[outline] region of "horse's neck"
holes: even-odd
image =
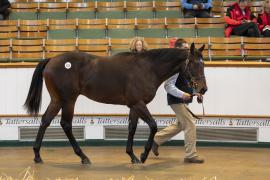
[[[170,77],[177,73],[181,72],[181,70],[184,70],[186,65],[187,54],[183,54],[183,58],[184,59],[180,60],[176,57],[172,57],[168,56],[166,59],[166,56],[163,56],[155,60],[153,58],[153,61],[152,68],[157,78],[157,82],[158,86]]]

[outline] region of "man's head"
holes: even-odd
[[[175,41],[174,48],[184,49],[188,49],[189,47],[188,43],[183,39],[179,38],[181,39],[178,39]]]
[[[249,6],[248,5],[248,0],[239,0],[239,6],[242,10],[246,8],[245,7]]]

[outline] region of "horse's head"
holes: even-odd
[[[193,87],[196,92],[203,94],[207,91],[207,86],[204,71],[204,65],[202,52],[205,46],[203,45],[201,48],[197,49],[196,50],[195,45],[193,42],[190,47],[186,68],[185,72],[187,80],[190,82],[191,87]]]

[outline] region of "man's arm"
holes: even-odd
[[[178,73],[176,74],[167,80],[166,81],[164,85],[164,87],[167,93],[173,96],[178,98],[182,98],[184,100],[189,100],[191,97],[191,95],[182,91],[175,86],[175,84],[179,75]]]
[[[186,9],[193,9],[193,5],[189,3],[187,3],[187,0],[182,0],[182,7]]]
[[[212,7],[212,0],[208,0],[208,2],[207,3],[203,3],[203,9],[208,9]]]
[[[238,20],[233,19],[231,16],[231,12],[233,9],[233,7],[229,7],[227,10],[227,12],[225,16],[224,17],[225,22],[229,25],[238,25],[242,24],[242,22]]]
[[[176,81],[179,75],[178,73],[176,74],[168,79],[168,80],[165,81],[164,87],[167,93],[173,96],[180,98],[182,97],[184,92],[179,89],[175,86]]]

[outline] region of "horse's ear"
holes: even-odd
[[[201,52],[204,50],[205,46],[203,43],[202,48],[201,46],[198,50]]]
[[[190,52],[193,56],[195,53],[195,44],[193,42],[190,47]]]

